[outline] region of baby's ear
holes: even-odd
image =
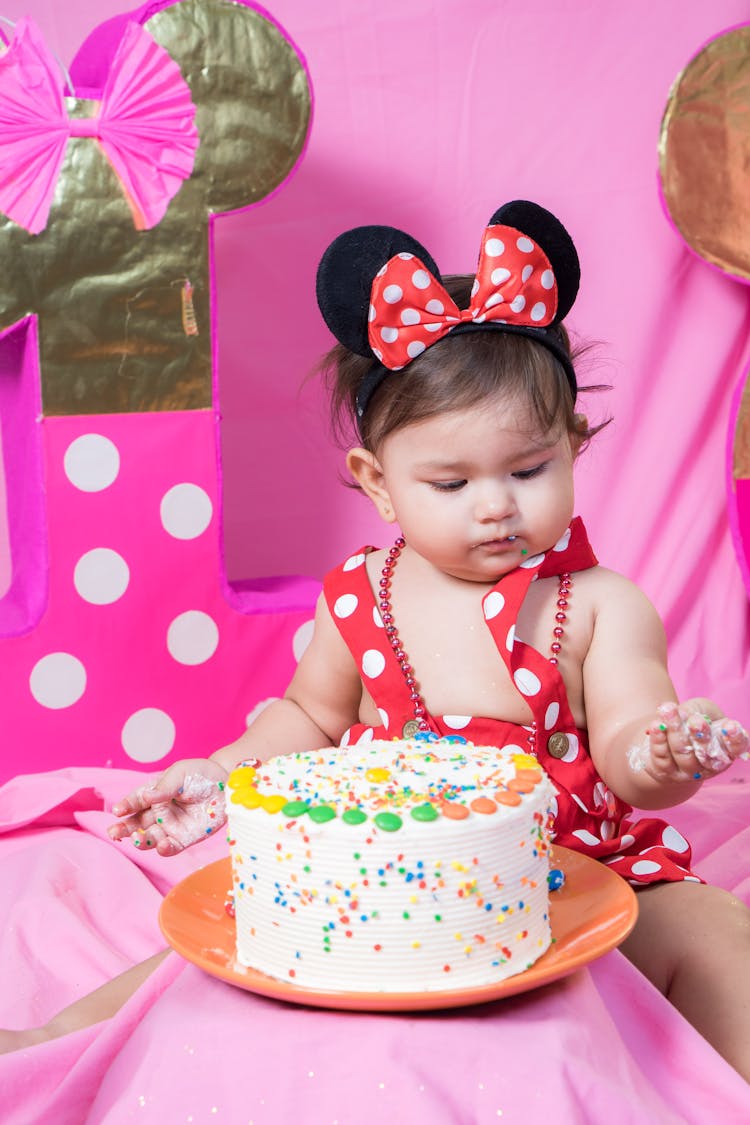
[[[145,19],[143,26],[179,65],[197,107],[196,122],[201,137],[192,180],[199,179],[209,211],[226,212],[264,198],[286,178],[303,150],[311,112],[311,90],[302,58],[265,13],[238,0],[178,0]],[[151,3],[146,12],[157,6]]]

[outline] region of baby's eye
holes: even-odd
[[[455,480],[451,481],[434,481],[430,482],[430,486],[437,491],[451,492],[458,491],[466,485],[467,481],[465,480]]]
[[[543,473],[546,470],[548,462],[545,462],[537,466],[527,469],[517,471],[512,474],[514,478],[522,480],[529,480]]]

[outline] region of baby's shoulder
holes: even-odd
[[[574,575],[574,585],[580,599],[586,603],[593,616],[594,622],[598,619],[607,621],[626,620],[634,624],[639,620],[646,620],[650,623],[659,621],[657,611],[647,596],[636,583],[622,574],[602,566],[598,565]]]

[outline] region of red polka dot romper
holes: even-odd
[[[503,746],[534,753],[550,776],[557,790],[555,842],[605,862],[636,886],[662,881],[699,880],[690,870],[691,847],[676,829],[658,818],[631,818],[632,808],[617,798],[599,777],[589,753],[586,732],[576,728],[559,671],[543,654],[515,637],[515,624],[529,585],[535,578],[568,574],[597,565],[581,520],[575,517],[566,533],[550,552],[525,559],[517,569],[504,576],[483,599],[484,618],[515,685],[533,711],[533,724],[529,728],[495,719],[456,715],[426,715],[430,730],[443,737],[458,734],[476,743]],[[379,738],[403,737],[404,725],[415,717],[410,691],[387,636],[365,566],[365,557],[374,548],[364,547],[325,577],[324,590],[331,615],[353,656],[383,721],[379,728],[356,723],[343,735],[342,744]]]

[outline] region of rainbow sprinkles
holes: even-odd
[[[228,808],[239,963],[303,987],[327,990],[401,992],[449,990],[498,982],[529,967],[550,945],[548,876],[552,785],[534,758],[514,748],[481,747],[455,739],[428,741],[419,736],[412,740],[375,741],[278,757],[267,763],[241,766],[230,774]]]

